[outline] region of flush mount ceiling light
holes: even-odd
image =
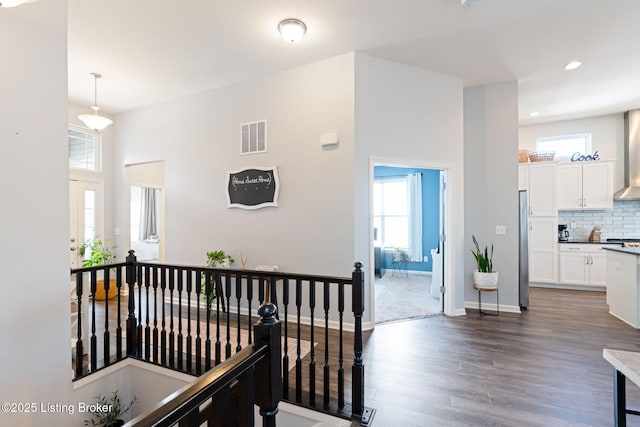
[[[19,6],[26,3],[32,3],[38,1],[36,0],[0,0],[0,7],[4,7],[7,8]]]
[[[307,28],[304,22],[298,19],[292,18],[281,21],[278,26],[278,29],[285,41],[289,43],[296,43],[300,41],[306,32]]]
[[[472,7],[476,2],[476,0],[461,0],[461,5],[464,7]]]
[[[86,126],[95,131],[101,131],[114,122],[110,119],[97,114],[100,109],[97,104],[97,79],[101,78],[101,75],[97,73],[90,73],[94,78],[94,104],[91,108],[94,112],[94,114],[87,114],[79,115],[78,117]]]
[[[528,115],[531,117],[535,117],[540,115],[540,112],[534,111],[536,112],[532,112]]]
[[[565,70],[572,70],[576,69],[582,65],[583,64],[579,61],[572,61],[565,66]]]

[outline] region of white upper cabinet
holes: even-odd
[[[530,216],[557,216],[557,211],[555,197],[555,177],[556,163],[541,163],[532,163],[528,165],[528,184],[529,210]]]
[[[559,165],[557,169],[557,206],[559,210],[600,210],[613,208],[613,162],[598,161],[589,163],[576,163]]]

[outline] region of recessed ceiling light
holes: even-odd
[[[576,69],[582,65],[583,64],[579,61],[572,61],[565,66],[565,70],[572,70]]]
[[[537,112],[532,112],[528,115],[531,117],[535,117],[540,115],[540,112],[539,112],[535,111]]]
[[[289,18],[291,19],[286,19],[280,22],[278,26],[278,29],[285,41],[289,43],[296,43],[300,41],[306,32],[307,28],[305,24],[301,20],[293,18]]]

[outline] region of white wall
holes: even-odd
[[[623,156],[624,124],[623,113],[618,114],[593,117],[583,119],[562,121],[523,126],[519,128],[519,148],[534,151],[536,138],[583,133],[592,133],[592,152],[597,150],[602,160],[616,160],[616,165],[614,178],[614,190],[622,188],[624,179]]]
[[[501,308],[519,312],[518,275],[518,165],[517,161],[518,141],[518,102],[517,81],[464,89],[464,113],[465,181],[464,185],[465,203],[465,300],[470,307],[477,307],[478,301],[477,291],[473,290],[472,272],[476,265],[475,260],[471,254],[472,244],[472,234],[476,236],[482,248],[493,243],[495,250],[493,260],[494,268],[499,274]],[[495,230],[496,225],[506,226],[506,235],[496,235]],[[495,296],[487,296],[487,302],[495,304]]]
[[[356,139],[354,192],[355,258],[365,263],[366,278],[372,277],[372,229],[370,213],[371,160],[390,161],[398,165],[437,168],[451,168],[452,174],[450,183],[453,218],[448,240],[453,258],[449,262],[446,274],[451,303],[447,310],[448,314],[463,314],[463,273],[461,260],[464,243],[463,214],[463,164],[462,81],[456,78],[401,64],[386,61],[357,53],[355,75],[355,131]],[[366,296],[366,307],[365,320],[369,322],[373,301],[370,291]]]
[[[63,0],[48,0],[0,11],[0,51],[2,55],[2,78],[0,84],[0,191],[3,203],[0,233],[3,242],[1,287],[4,302],[0,315],[0,323],[3,328],[0,350],[1,379],[0,402],[64,402],[71,401],[71,365],[69,287],[67,117],[67,2]],[[39,410],[35,413],[0,413],[0,426],[17,426],[68,425],[63,415],[42,414]]]
[[[248,267],[263,264],[279,265],[281,271],[349,275],[353,262],[352,166],[353,162],[353,54],[341,56],[236,85],[121,114],[116,117],[115,138],[118,147],[116,165],[119,207],[116,227],[126,224],[123,170],[125,164],[164,160],[165,166],[166,262],[204,265],[208,250],[222,249],[238,260],[240,251],[248,258]],[[226,171],[245,167],[278,165],[281,188],[278,207],[251,211],[227,208],[225,192]],[[240,124],[263,119],[268,121],[268,153],[240,156]],[[341,137],[338,149],[324,150],[319,145],[320,135],[334,131]]]

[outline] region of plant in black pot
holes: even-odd
[[[124,403],[116,390],[108,397],[98,394],[96,403],[91,407],[96,410],[91,410],[92,418],[88,420],[84,420],[85,425],[112,427],[118,427],[125,424],[124,420],[120,418],[124,414],[129,411],[136,400],[135,396],[129,403]]]
[[[116,259],[116,246],[114,245],[110,246],[108,241],[104,240],[99,237],[95,237],[88,240],[81,246],[79,251],[81,256],[83,257],[83,266],[87,267],[111,264],[115,263]],[[94,297],[97,300],[103,300],[107,298],[114,298],[117,294],[117,288],[115,280],[113,278],[110,282],[109,291],[108,295],[105,295],[104,284],[104,280],[98,280]],[[84,258],[86,254],[88,257]]]

